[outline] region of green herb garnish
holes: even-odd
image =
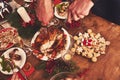
[[[11,71],[11,67],[5,59],[5,57],[3,56],[1,56],[2,62],[0,63],[2,67],[2,71],[5,71],[10,72]]]

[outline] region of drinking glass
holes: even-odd
[[[80,80],[77,74],[70,72],[61,72],[57,74],[56,73],[53,77],[52,76],[50,80]]]

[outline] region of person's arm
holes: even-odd
[[[18,74],[17,73],[13,73],[13,75],[11,79],[12,80],[21,80],[18,76]]]
[[[89,12],[93,6],[95,4],[90,0],[76,0],[69,6],[68,15],[68,21],[70,24],[72,20],[78,21],[79,19],[83,18],[89,14]]]
[[[45,27],[53,17],[53,5],[52,0],[37,0],[36,10],[36,14],[39,20],[39,22],[40,20]]]

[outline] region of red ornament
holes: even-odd
[[[84,39],[83,44],[83,45],[87,46],[91,46],[92,45],[91,41],[92,43],[92,39],[87,39],[89,40]]]
[[[54,5],[56,5],[62,2],[62,0],[54,0]]]
[[[51,61],[47,61],[46,68],[46,70],[49,74],[53,72],[56,65],[56,62],[53,60],[49,60]]]
[[[35,5],[33,1],[31,4],[30,2],[29,9],[35,9]]]
[[[27,22],[26,24],[23,20],[22,25],[23,27],[27,27]]]
[[[80,27],[81,22],[79,21],[72,21],[72,23],[68,23],[67,21],[66,26],[71,28]]]
[[[77,74],[80,78],[87,74],[87,73],[89,70],[90,69],[86,69],[82,72],[77,73]]]
[[[27,23],[22,20],[22,26],[24,27],[33,26],[35,22],[35,18],[36,19],[34,14],[32,14],[28,13],[31,19],[32,20]]]

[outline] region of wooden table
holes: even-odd
[[[81,27],[72,28],[68,28],[68,32],[73,35],[80,31],[83,32],[87,30],[89,28],[93,30],[93,31],[97,33],[101,33],[105,38],[107,40],[111,42],[111,44],[107,47],[106,54],[99,57],[97,62],[95,63],[94,63],[87,59],[80,56],[75,55],[72,60],[77,63],[77,64],[80,68],[81,70],[88,69],[90,70],[79,80],[120,80],[120,48],[119,50],[120,46],[120,26],[117,25],[113,23],[107,21],[97,16],[91,14],[88,16],[83,20],[82,21]],[[29,79],[30,80],[50,80],[48,79],[44,79],[42,78],[43,74],[42,76],[43,71],[41,70],[36,70],[28,77]],[[35,56],[31,55],[32,56],[27,57],[27,62],[29,62],[35,67],[39,62],[39,61]],[[6,76],[0,73],[0,77],[9,77],[7,76]]]
[[[77,56],[77,55],[73,57],[73,61],[76,62],[81,69],[81,70],[88,69],[89,69],[89,70],[86,75],[83,76],[81,80],[120,80],[120,48],[119,50],[120,46],[120,26],[117,25],[107,21],[97,16],[91,15],[87,16],[83,21],[81,27],[76,28],[72,28],[68,30],[70,34],[74,35],[75,33],[76,35],[76,32],[80,31],[82,32],[88,29],[89,28],[93,30],[93,31],[97,33],[100,32],[105,38],[111,42],[110,46],[107,47],[106,54],[99,57],[97,62],[95,63],[92,62],[87,59],[80,56]],[[36,71],[28,78],[31,80],[46,80],[42,78],[42,71]],[[38,60],[33,56],[30,57],[26,60],[32,63],[31,64],[35,66],[39,61],[40,60]]]
[[[76,56],[75,56],[74,60],[75,59],[79,64],[81,68],[81,69],[88,68],[91,70],[89,71],[88,72],[84,77],[83,80],[120,80],[120,48],[119,50],[120,44],[120,26],[117,25],[107,21],[99,17],[92,15],[90,15],[86,17],[83,21],[82,30],[85,30],[89,28],[93,30],[93,31],[98,33],[99,32],[108,40],[112,43],[109,45],[111,46],[107,47],[106,54],[99,57],[97,62],[95,63],[93,63],[89,61],[84,58]]]

